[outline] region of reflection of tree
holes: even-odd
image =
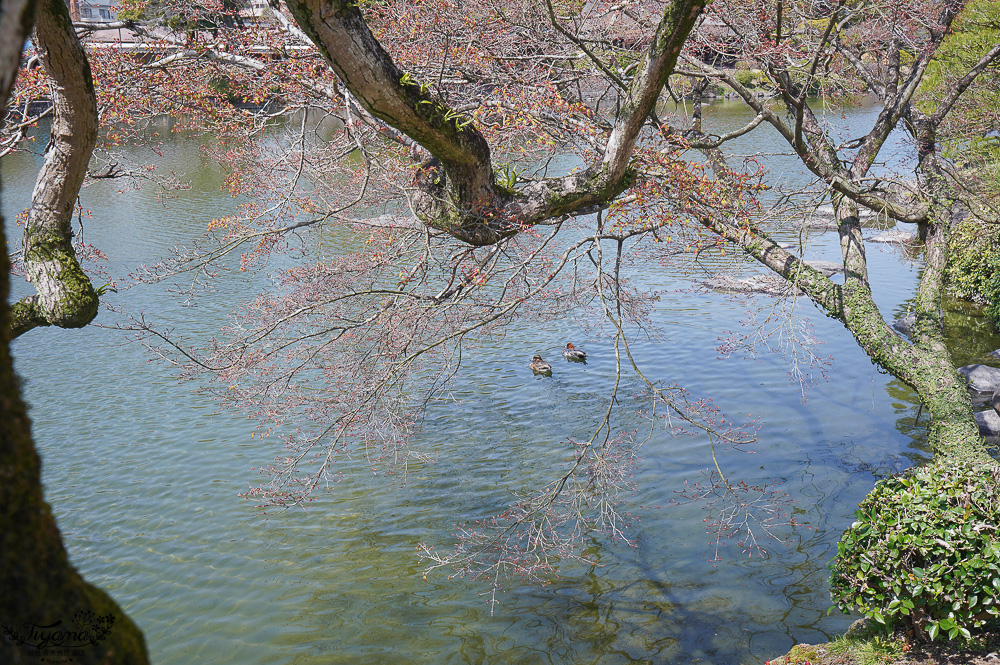
[[[991,351],[1000,348],[1000,332],[986,314],[982,310],[981,306],[956,299],[947,299],[944,304],[944,325],[948,347],[959,366],[977,363],[995,363],[996,359],[986,355]]]
[[[896,430],[913,442],[909,444],[910,450],[901,454],[915,465],[927,461],[934,453],[928,441],[927,428],[927,420],[929,416],[921,407],[921,402],[916,392],[904,383],[897,379],[892,379],[886,385],[886,392],[893,400],[892,406],[897,416],[895,426]]]

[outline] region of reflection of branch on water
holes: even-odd
[[[797,524],[786,515],[787,496],[740,480],[731,480],[723,471],[718,453],[724,448],[744,449],[756,440],[753,425],[734,426],[707,400],[696,400],[675,384],[667,385],[647,377],[640,360],[633,355],[626,326],[644,323],[639,329],[654,335],[643,315],[629,306],[635,297],[626,290],[626,279],[622,274],[624,241],[618,240],[611,258],[605,255],[605,243],[593,243],[587,253],[597,271],[596,294],[606,319],[614,328],[615,382],[599,420],[587,441],[569,441],[575,449],[566,471],[556,480],[538,490],[521,495],[500,514],[460,528],[453,551],[444,554],[427,544],[421,546],[422,555],[429,563],[424,574],[446,566],[455,569],[453,574],[490,583],[490,604],[496,604],[496,594],[512,579],[545,582],[562,559],[585,559],[580,553],[584,536],[595,532],[604,533],[611,541],[634,544],[625,533],[633,517],[621,505],[637,489],[632,479],[639,448],[651,439],[658,425],[675,436],[686,435],[705,438],[714,467],[705,473],[713,479],[712,487],[691,498],[717,511],[716,558],[723,539],[740,532],[747,549],[763,553],[760,537],[774,538],[777,526]],[[618,394],[627,366],[647,389],[640,397],[648,403],[648,410],[642,414],[651,424],[644,437],[611,425],[619,404]],[[749,500],[747,494],[755,490],[759,495]]]
[[[685,483],[685,488],[677,491],[679,503],[697,501],[712,513],[712,518],[707,521],[706,531],[710,534],[714,550],[713,560],[720,561],[720,549],[731,539],[736,539],[736,543],[747,555],[765,556],[767,551],[762,544],[762,539],[784,540],[776,531],[780,528],[802,525],[790,513],[794,501],[786,494],[774,488],[781,483],[748,484],[744,481],[732,482],[721,476],[713,468],[705,472],[706,481],[691,484]]]

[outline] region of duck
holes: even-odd
[[[567,359],[577,361],[586,361],[587,355],[585,351],[577,349],[574,347],[573,343],[567,343],[566,347],[561,354]]]
[[[552,370],[551,364],[543,360],[540,355],[536,354],[528,366],[537,374],[551,374]]]

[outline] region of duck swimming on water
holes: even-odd
[[[551,374],[552,370],[551,364],[543,360],[540,355],[536,354],[528,366],[537,374]]]
[[[581,361],[585,361],[587,357],[586,352],[575,348],[573,343],[567,343],[566,348],[563,350],[562,355],[569,360]]]

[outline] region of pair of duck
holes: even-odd
[[[537,353],[529,364],[529,366],[535,374],[551,374],[552,370],[552,365],[541,358]],[[561,354],[569,360],[578,361],[586,361],[587,356],[586,352],[578,349],[571,343],[567,343],[566,347]]]

